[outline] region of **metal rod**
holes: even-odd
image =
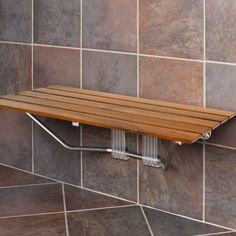
[[[124,141],[126,140],[122,140],[122,136],[116,131],[113,132],[113,135],[116,139],[115,143],[112,142],[112,148],[96,147],[89,147],[75,146],[71,146],[67,144],[59,138],[47,127],[38,119],[33,115],[29,113],[25,114],[29,117],[38,125],[45,131],[60,144],[65,148],[72,151],[90,151],[99,152],[112,153],[114,146],[116,149],[117,141],[122,144],[122,141],[126,142]],[[170,164],[175,146],[177,145],[181,145],[181,143],[176,141],[170,143],[166,160],[161,159],[163,158],[158,157],[158,158],[162,163],[162,167],[166,172],[169,168]],[[147,160],[148,158],[152,159],[150,156],[150,151],[151,147],[148,147],[148,141],[146,136],[143,140],[144,144],[144,153],[149,157],[144,157],[141,155],[133,153],[127,152],[122,152],[122,154],[133,158],[143,160],[143,159]]]
[[[80,147],[82,146],[77,147],[71,146],[67,144],[59,138],[47,127],[40,121],[34,116],[29,113],[27,113],[25,114],[29,117],[45,131],[59,143],[64,147],[69,150],[74,151],[87,151],[104,152],[112,152],[112,149],[108,148],[92,147]]]

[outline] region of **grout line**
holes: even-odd
[[[140,199],[140,173],[139,168],[140,164],[138,159],[137,161],[137,202],[139,205]],[[137,153],[139,153],[139,135],[137,135]]]
[[[149,231],[151,235],[151,236],[155,236],[154,235],[152,231],[151,227],[149,223],[145,213],[141,205],[140,208],[142,212],[143,216],[148,227]]]
[[[80,0],[80,49],[81,47],[80,54],[80,88],[83,89],[83,9],[83,0]],[[82,188],[83,186],[83,152],[80,152],[80,184]],[[81,124],[80,129],[80,144],[82,147],[83,143],[83,128]]]
[[[32,20],[31,24],[32,29],[31,34],[32,34],[31,37],[31,89],[35,88],[34,87],[34,44],[33,46],[34,40],[34,0],[32,0],[31,5],[32,3]],[[31,124],[32,130],[32,138],[31,136],[32,142],[32,153],[31,160],[32,168],[32,172],[33,174],[35,170],[34,163],[34,132],[34,123],[35,122],[31,121],[32,125]]]
[[[206,203],[205,205],[206,189],[205,191],[206,187],[206,156],[205,147],[205,143],[203,143],[203,202],[202,209],[203,207],[202,218],[204,223],[205,221],[205,207]]]
[[[210,60],[206,60],[206,63],[216,64],[225,65],[236,66],[236,63],[226,62],[216,61]]]
[[[178,60],[184,61],[195,62],[203,63],[203,60],[197,59],[181,58],[175,57],[171,57],[158,55],[146,54],[141,54],[143,53],[139,54],[140,56],[145,57],[159,58],[162,59]]]
[[[47,212],[43,213],[27,214],[23,215],[7,216],[1,216],[0,219],[5,219],[14,218],[27,217],[42,216],[47,215],[60,214],[64,213],[64,211],[61,211],[57,212]]]
[[[205,8],[206,10],[205,5],[205,0],[203,0],[203,106],[206,107],[206,17]]]
[[[203,61],[204,59],[203,66],[203,107],[206,107],[206,9],[205,0],[203,0]],[[205,141],[203,141],[203,178],[202,182],[203,181],[202,204],[202,219],[204,223],[206,219],[205,214],[205,205],[206,207],[205,197],[206,179],[205,177],[206,173],[206,164],[205,145]]]
[[[0,189],[4,189],[15,188],[27,187],[42,186],[47,185],[60,184],[56,182],[48,182],[46,183],[31,184],[18,185],[6,186],[1,186]]]
[[[27,46],[31,46],[32,44],[33,43],[28,43],[18,42],[8,41],[4,41],[0,40],[0,43],[5,44],[21,45]]]
[[[87,188],[84,187],[82,188],[78,186],[58,180],[45,176],[35,173],[33,175],[41,177],[55,181],[57,181],[57,183],[63,183],[76,188],[83,189],[88,191],[93,192],[106,196],[121,200],[132,203],[135,205],[137,203],[133,201],[126,199],[118,197],[101,192],[97,191]],[[142,204],[138,204],[139,205],[143,207],[144,207],[158,211],[181,217],[183,218],[192,220],[197,222],[204,223],[211,225],[216,226],[223,228],[227,230],[235,231],[235,229],[234,229],[208,222],[204,222],[200,220],[182,215],[181,215],[163,210],[149,206]],[[28,171],[12,166],[2,163],[0,163],[0,165],[4,166],[21,171],[26,173],[33,174],[29,171]]]
[[[236,231],[226,231],[224,232],[219,232],[215,233],[203,234],[193,235],[196,236],[210,236],[213,235],[211,236],[216,235],[229,234],[236,232]]]
[[[33,175],[47,179],[54,181],[56,181],[58,183],[63,183],[62,181],[54,179],[50,177],[42,175],[37,173],[33,173],[30,171],[29,171],[22,169],[9,165],[0,162],[0,165],[11,168],[17,170]]]
[[[67,216],[66,203],[65,196],[64,183],[62,183],[61,187],[62,185],[62,192],[63,202],[64,212],[65,224],[66,232],[66,236],[69,236],[68,223]]]
[[[87,48],[83,48],[84,51],[88,51],[99,52],[110,53],[117,54],[130,55],[137,56],[137,53],[127,52],[116,51],[110,50],[97,49]]]
[[[206,224],[218,227],[220,227],[227,230],[235,231],[236,230],[225,226],[224,226],[217,224],[212,223],[207,221],[203,222],[202,220],[199,220],[195,218],[193,218],[186,216],[178,214],[164,210],[157,208],[156,208],[142,204],[139,204],[140,206],[148,208],[154,210],[169,214],[171,215],[180,217],[186,219],[191,220],[197,222]]]
[[[82,188],[84,184],[83,183],[83,152],[80,152],[80,184]],[[80,145],[83,146],[83,128],[81,124],[80,129]]]
[[[112,209],[131,207],[135,207],[136,206],[137,208],[137,205],[133,204],[132,205],[130,204],[131,205],[126,205],[114,206],[106,207],[92,208],[86,209],[74,210],[70,210],[66,212],[69,213],[74,213],[78,212],[91,211],[103,210]]]
[[[136,204],[136,202],[123,198],[122,198],[108,194],[94,190],[84,187],[82,187],[69,183],[58,180],[50,177],[44,176],[40,174],[36,173],[33,174],[33,175],[41,177],[47,179],[55,181],[62,184],[63,183],[70,186],[77,188],[86,190],[92,192],[100,194],[106,196],[116,199],[122,200],[128,202],[135,204]],[[30,174],[32,174],[32,172],[25,170],[12,166],[5,164],[0,162],[0,165],[4,166],[17,170]]]
[[[137,96],[139,99],[140,93],[140,78],[139,61],[139,52],[140,54],[139,47],[139,0],[137,0],[137,13],[136,17],[137,23],[136,21],[137,27],[137,59]],[[139,195],[140,189],[140,185],[139,181],[140,177],[139,168],[139,160],[137,159],[137,191],[137,203],[139,203],[140,193]],[[139,153],[139,136],[138,134],[136,135],[137,141],[137,145],[136,150],[137,148],[137,153]]]
[[[34,46],[43,47],[47,47],[58,48],[62,49],[77,50],[81,50],[81,48],[80,47],[76,47],[64,46],[56,45],[44,44],[34,43]]]
[[[115,196],[108,194],[107,194],[103,192],[98,191],[84,187],[82,187],[82,189],[87,190],[91,192],[97,193],[105,196],[111,197],[116,199],[125,201],[130,203],[137,204],[136,202],[123,198]],[[78,188],[78,186],[71,184],[67,184],[73,186]]]
[[[79,50],[88,51],[100,52],[117,54],[130,55],[138,56],[137,55],[137,53],[128,52],[122,51],[116,51],[97,49],[87,48],[73,47],[67,46],[51,45],[34,43],[33,45],[35,46],[44,47],[49,47],[65,49]],[[204,63],[204,60],[196,59],[183,58],[175,57],[170,57],[158,55],[146,54],[139,54],[139,56],[145,57],[158,58],[163,59],[178,60],[194,62]],[[210,60],[206,60],[205,63],[217,64],[224,65],[229,65],[236,66],[236,62],[227,62]],[[31,46],[31,43],[27,43],[8,41],[1,41],[0,39],[0,43],[4,44],[23,45],[27,46]]]

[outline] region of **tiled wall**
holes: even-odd
[[[61,84],[71,86],[195,105],[214,107],[236,111],[236,0],[54,0],[0,0],[0,95],[11,93],[16,91],[39,87],[51,84]],[[16,112],[0,111],[0,162],[22,169],[64,181],[76,185],[113,195],[170,212],[236,229],[236,120],[232,121],[217,130],[210,140],[212,145],[199,144],[180,147],[176,150],[171,169],[167,172],[157,169],[149,168],[133,159],[127,162],[115,160],[108,154],[86,153],[81,154],[74,152],[66,151],[22,114]],[[53,130],[69,143],[76,145],[110,146],[110,130],[87,126],[79,128],[72,127],[70,123],[46,118],[40,118]],[[129,148],[135,150],[139,145],[136,135],[127,134]],[[162,154],[166,153],[167,143],[162,141]]]

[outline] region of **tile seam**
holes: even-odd
[[[148,208],[154,210],[169,214],[175,216],[181,217],[182,218],[191,220],[196,222],[203,223],[214,226],[223,228],[224,229],[228,230],[235,231],[236,229],[235,229],[225,226],[213,223],[207,221],[203,221],[198,219],[189,217],[184,215],[176,214],[178,213],[171,212],[157,208],[149,206],[143,204],[139,204],[140,206]]]
[[[205,234],[203,234],[199,235],[201,234],[195,235],[193,236],[211,236],[216,235],[229,234],[236,232],[236,231],[223,231],[225,232],[220,232]]]
[[[112,209],[126,208],[131,207],[137,207],[137,205],[135,204],[128,204],[130,205],[126,205],[114,206],[106,207],[90,208],[85,209],[71,210],[67,210],[67,213],[73,213],[80,212],[95,211],[103,210]]]
[[[52,185],[57,184],[61,184],[57,182],[48,182],[46,183],[31,184],[18,185],[6,186],[1,186],[0,189],[4,189],[19,188],[30,187],[39,186]]]
[[[117,197],[113,195],[111,195],[101,192],[94,190],[88,188],[82,187],[58,180],[45,176],[35,173],[33,175],[49,179],[55,181],[57,181],[57,183],[63,183],[69,186],[90,191],[90,192],[94,192],[99,194],[117,199],[129,202],[134,204],[135,206],[136,202],[126,199]],[[142,204],[137,204],[137,205],[158,211],[159,211],[184,218],[188,219],[202,223],[205,223],[211,225],[220,227],[228,230],[235,231],[236,229],[233,229],[225,226],[219,225],[209,222],[204,222],[200,220],[183,215],[179,215],[175,213],[163,210]],[[0,165],[8,167],[14,169],[19,170],[26,173],[33,174],[29,171],[28,171],[12,166],[2,163],[0,163]]]
[[[63,46],[55,45],[39,44],[35,43],[32,45],[40,47],[48,47],[65,49],[78,50],[89,51],[100,52],[117,54],[126,55],[131,55],[136,56],[137,54],[138,53],[120,51],[116,51],[99,49],[85,48],[75,47]],[[172,57],[157,55],[149,54],[145,54],[139,53],[139,57],[147,57],[164,59],[177,60],[193,62],[205,63],[203,62],[205,61],[200,59],[195,59],[176,57]],[[218,61],[210,60],[206,60],[205,62],[208,63],[214,64],[229,65],[236,66],[236,62]],[[0,39],[0,44],[7,44],[20,45],[31,46],[31,43],[27,43],[8,41],[1,41]]]
[[[61,184],[62,190],[63,203],[64,213],[65,226],[66,232],[66,236],[69,236],[68,223],[67,214],[66,203],[65,194],[64,183]]]
[[[141,211],[147,226],[149,230],[151,236],[155,236],[154,235],[153,233],[150,225],[146,215],[141,205],[140,204],[140,209]]]

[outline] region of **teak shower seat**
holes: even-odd
[[[171,160],[175,145],[187,144],[191,144],[201,139],[205,139],[209,138],[213,130],[236,115],[232,112],[219,110],[153,100],[93,91],[62,86],[47,86],[49,87],[36,89],[29,91],[23,91],[13,95],[8,95],[0,97],[0,108],[6,109],[10,109],[24,112],[59,143],[69,150],[86,151],[111,152],[113,157],[120,159],[126,160],[132,157],[142,159],[145,165],[156,167],[162,167],[167,170]],[[112,129],[112,148],[86,147],[74,147],[70,146],[60,139],[33,115],[39,115],[73,122],[74,125],[85,124]],[[125,132],[137,133],[143,135],[143,150],[142,155],[128,152],[126,148],[125,139]],[[161,158],[158,153],[158,138],[171,141],[166,159]]]

